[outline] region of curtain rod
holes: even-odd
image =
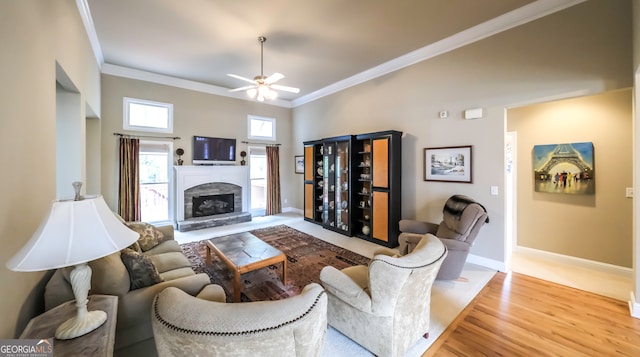
[[[275,146],[279,146],[282,144],[278,143],[263,143],[257,142],[241,141],[242,143],[252,145],[258,145]]]
[[[182,138],[178,137],[170,137],[158,136],[138,135],[134,135],[118,133],[113,133],[114,136],[126,137],[131,138],[150,138],[163,139],[167,139],[178,140]]]

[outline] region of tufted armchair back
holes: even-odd
[[[168,288],[156,296],[152,306],[152,323],[158,355],[163,356],[302,356],[320,356],[324,342],[327,326],[326,314],[327,308],[327,296],[324,290],[319,284],[311,283],[304,288],[300,295],[281,300],[239,303],[226,303],[204,300],[186,294],[178,289]]]

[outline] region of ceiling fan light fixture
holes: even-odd
[[[298,88],[273,84],[285,76],[280,73],[274,73],[268,77],[264,76],[264,72],[263,49],[266,39],[263,35],[258,38],[261,47],[260,60],[260,75],[254,77],[253,80],[240,76],[232,74],[228,74],[228,76],[254,84],[251,86],[247,86],[229,90],[232,92],[245,90],[248,96],[261,102],[265,100],[273,100],[278,97],[278,93],[275,89],[282,90],[293,93],[300,93]]]

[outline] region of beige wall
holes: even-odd
[[[174,141],[174,150],[180,147],[186,151],[183,157],[184,165],[191,165],[192,137],[196,135],[231,138],[237,138],[238,149],[236,154],[238,165],[240,161],[240,152],[248,147],[240,141],[247,141],[247,118],[249,114],[276,118],[276,141],[281,144],[280,149],[282,199],[291,202],[288,188],[293,185],[294,175],[293,160],[294,153],[291,143],[291,116],[289,109],[255,102],[224,97],[158,84],[103,74],[102,81],[102,165],[102,192],[111,208],[117,211],[118,163],[118,139],[113,132],[144,135],[144,133],[123,131],[123,97],[127,97],[172,103],[174,110],[174,134],[159,136],[178,136],[182,139]],[[290,204],[282,204],[286,207]]]
[[[100,102],[99,69],[93,55],[75,4],[74,0],[44,1],[19,1],[1,0],[0,6],[0,76],[3,84],[0,88],[0,147],[5,155],[6,167],[0,173],[0,249],[0,293],[2,300],[0,307],[0,338],[13,338],[21,307],[43,273],[21,273],[9,271],[5,266],[6,261],[25,244],[39,225],[56,193],[56,62],[68,74],[69,78],[80,93],[84,113],[86,105],[99,114]]]
[[[402,217],[439,221],[444,201],[452,194],[465,194],[475,198],[487,207],[492,222],[482,229],[471,254],[497,262],[505,262],[505,212],[503,156],[504,152],[505,108],[522,103],[540,102],[551,97],[575,96],[580,93],[595,93],[633,86],[629,70],[631,63],[631,30],[630,1],[589,1],[462,48],[365,83],[294,109],[294,141],[301,146],[303,141],[329,136],[389,129],[401,130],[407,134],[403,140]],[[423,182],[423,148],[473,144],[473,184]],[[485,118],[476,120],[461,120],[463,109],[481,107],[485,109]],[[302,185],[300,179],[297,183],[297,207],[302,207]],[[446,119],[438,119],[437,112],[446,109],[452,115]],[[490,196],[491,185],[499,186],[500,196]]]
[[[534,105],[508,110],[508,131],[517,132],[517,212],[518,220],[517,243],[521,246],[630,268],[632,264],[632,200],[625,197],[625,187],[632,187],[632,135],[631,90],[627,89],[603,94]],[[566,143],[573,142],[592,142],[594,146],[594,160],[596,191],[594,195],[576,195],[535,192],[534,187],[532,163],[532,149],[534,145]]]

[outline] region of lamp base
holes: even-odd
[[[56,330],[55,335],[56,339],[65,340],[75,338],[86,334],[94,330],[102,325],[106,321],[107,315],[104,311],[96,310],[88,312],[81,317],[81,315],[75,316],[61,324]]]

